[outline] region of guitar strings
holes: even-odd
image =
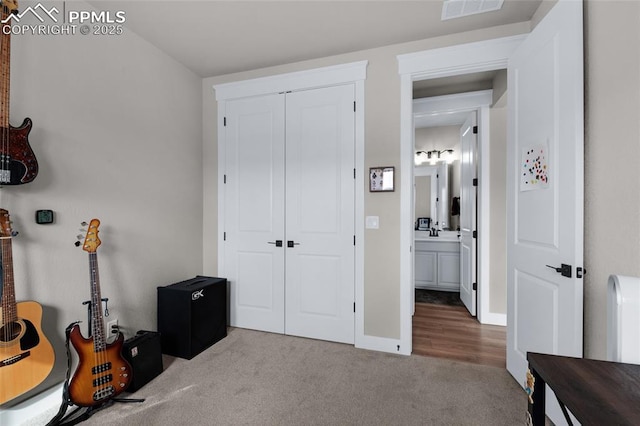
[[[108,362],[106,351],[106,344],[104,336],[104,324],[102,314],[102,303],[100,291],[99,275],[97,253],[91,252],[89,257],[92,285],[92,304],[94,308],[92,326],[92,334],[94,346],[94,364],[98,369],[102,373],[106,372],[102,366]],[[104,395],[102,391],[108,388],[108,384],[102,381],[102,377],[107,375],[96,374],[98,384],[96,392],[100,395]]]
[[[11,235],[0,237],[2,250],[1,256],[3,281],[2,308],[2,315],[3,329],[2,340],[4,344],[8,344],[13,339],[15,331],[17,331],[15,321],[17,317],[15,298],[15,292],[12,284],[13,282],[12,264]]]
[[[89,265],[91,284],[91,300],[92,312],[91,333],[91,337],[93,341],[93,353],[94,359],[92,365],[100,371],[100,369],[102,354],[98,345],[99,341],[98,323],[101,316],[101,300],[99,300],[97,288],[97,277],[95,253],[89,253]],[[101,388],[100,382],[98,382],[97,391],[94,385],[94,392],[100,392]],[[100,375],[96,375],[93,377],[101,377]]]

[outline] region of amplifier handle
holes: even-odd
[[[191,286],[198,284],[199,284],[208,280],[209,279],[202,279],[200,280],[194,281],[186,285],[186,287]]]

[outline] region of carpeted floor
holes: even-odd
[[[359,349],[347,345],[248,330],[231,328],[227,337],[191,360],[163,356],[165,372],[129,397],[146,399],[143,403],[117,403],[95,414],[82,425],[158,425],[478,425],[512,425],[525,424],[527,406],[525,393],[505,369],[419,356],[404,356]]]
[[[415,303],[428,303],[445,305],[460,306],[464,306],[460,298],[460,292],[452,292],[431,290],[421,289],[415,289]]]

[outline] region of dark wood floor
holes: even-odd
[[[480,324],[464,307],[424,303],[416,303],[413,321],[413,354],[417,355],[438,357],[491,366],[506,368],[506,327]]]

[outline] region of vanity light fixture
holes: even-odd
[[[426,159],[431,163],[429,164],[435,165],[438,161],[443,160],[450,164],[453,160],[453,149],[448,149],[440,151],[438,150],[424,151],[417,151],[414,157],[414,161],[417,166],[423,163],[423,155],[426,155]]]
[[[428,160],[429,158],[430,160],[431,156],[430,152],[422,151],[416,151],[414,158],[414,161],[415,165],[421,165],[423,162],[423,155],[426,155]]]

